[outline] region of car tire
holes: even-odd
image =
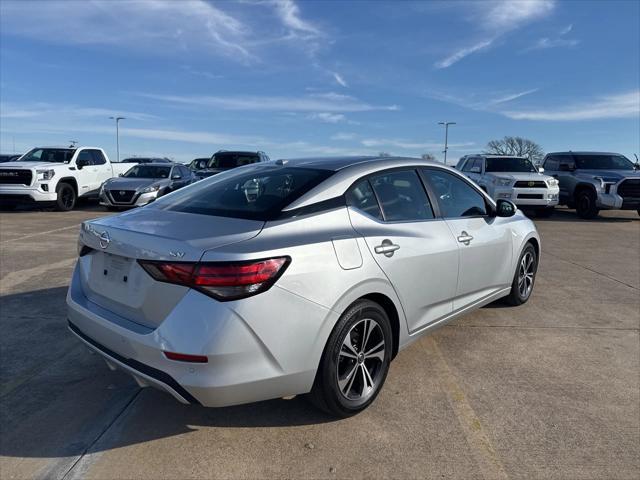
[[[76,205],[77,197],[75,190],[70,184],[66,183],[59,183],[56,188],[56,192],[57,196],[55,204],[58,211],[69,211],[73,209]]]
[[[333,416],[345,418],[356,414],[365,409],[373,402],[380,391],[386,378],[391,360],[393,339],[390,321],[384,309],[376,303],[368,300],[358,300],[348,308],[338,321],[326,344],[309,398],[314,405]]]
[[[544,207],[546,208],[541,208],[536,210],[536,216],[540,218],[548,218],[552,216],[556,208],[552,207]]]
[[[538,258],[535,247],[530,243],[527,243],[518,260],[513,280],[510,294],[505,299],[508,304],[514,306],[522,305],[528,301],[533,291],[538,265]]]
[[[596,193],[589,189],[582,189],[576,196],[576,201],[575,206],[577,215],[581,218],[586,219],[591,219],[595,218],[599,214],[599,210],[596,205]]]
[[[640,209],[638,209],[637,212],[640,217]]]

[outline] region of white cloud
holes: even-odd
[[[506,103],[536,92],[540,89],[535,88],[524,91],[516,93],[503,96],[489,101],[489,105],[496,105]]]
[[[344,114],[337,114],[326,112],[322,112],[318,113],[313,113],[308,116],[308,118],[314,120],[318,120],[325,123],[331,123],[333,124],[347,122],[347,119]]]
[[[562,29],[559,33],[560,37],[561,36],[565,35],[572,31],[573,27],[573,24],[569,24],[568,26]]]
[[[157,119],[158,117],[153,115],[137,112],[91,107],[82,107],[71,105],[55,105],[48,103],[36,103],[24,105],[18,105],[11,103],[2,103],[0,106],[0,117],[7,119],[36,118],[55,118],[56,122],[61,120],[77,118],[78,119],[96,117],[102,117],[106,119],[111,116],[123,116],[130,119],[143,121]]]
[[[441,69],[447,68],[461,60],[467,56],[472,54],[486,49],[492,45],[495,39],[487,39],[479,42],[473,45],[459,49],[447,57],[443,59],[436,62],[435,65],[436,68]]]
[[[347,88],[348,86],[347,82],[344,79],[339,73],[335,72],[331,72],[336,82],[341,86]]]
[[[497,40],[509,32],[519,28],[526,24],[545,17],[555,9],[555,0],[496,0],[494,1],[471,2],[471,11],[469,15],[469,20],[472,24],[480,26],[481,32],[481,37],[470,45],[460,47],[444,58],[435,62],[434,66],[439,69],[448,68],[468,56],[488,49],[496,44]]]
[[[288,96],[190,96],[151,94],[142,93],[138,94],[144,97],[171,103],[192,105],[196,106],[218,108],[230,110],[267,111],[312,112],[346,112],[383,111],[391,111],[400,109],[397,105],[373,105],[353,97],[330,92],[323,94],[312,94],[296,97]]]
[[[640,90],[630,92],[611,95],[595,99],[589,102],[545,109],[513,111],[503,111],[502,114],[510,118],[518,120],[549,121],[571,121],[590,120],[612,118],[636,118],[640,116]]]
[[[208,54],[223,56],[241,63],[251,63],[257,60],[260,48],[273,43],[284,42],[295,46],[308,40],[322,37],[322,32],[309,22],[301,18],[298,6],[289,0],[266,3],[288,33],[284,36],[275,32],[274,24],[264,25],[265,16],[258,17],[255,5],[251,5],[250,15],[240,16],[244,7],[236,5],[233,15],[226,9],[229,4],[204,0],[164,0],[118,1],[109,0],[71,1],[32,0],[28,1],[2,1],[1,27],[3,34],[27,37],[50,43],[77,45],[102,45],[129,50],[163,55],[169,53],[182,54],[194,51],[197,55]],[[257,19],[249,23],[240,18]]]
[[[293,32],[304,35],[321,36],[322,34],[316,26],[306,20],[302,19],[300,10],[297,4],[291,0],[275,0],[274,3],[276,12],[283,24]]]
[[[572,23],[559,32],[557,37],[552,38],[546,37],[541,38],[531,46],[522,51],[523,53],[528,51],[562,47],[572,47],[577,45],[581,42],[576,39],[564,38],[564,36],[571,32],[573,28]]]

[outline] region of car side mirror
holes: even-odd
[[[76,161],[76,165],[78,169],[79,170],[80,170],[87,165],[88,165],[88,162],[85,160],[78,160]]]
[[[179,174],[176,174],[171,177],[172,180],[178,180],[182,178]]]
[[[538,167],[538,172],[540,173],[544,173],[545,169],[542,167]]]
[[[118,175],[119,177],[123,177],[125,175],[123,173],[119,173]]]
[[[518,208],[510,201],[502,199],[498,199],[496,203],[496,216],[501,217],[510,217],[514,216]]]

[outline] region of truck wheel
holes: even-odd
[[[584,219],[590,219],[594,218],[598,215],[599,211],[596,205],[596,197],[595,193],[591,190],[584,189],[584,190],[579,191],[576,197],[576,212],[578,216]]]
[[[74,189],[70,184],[66,183],[60,183],[56,189],[57,196],[56,203],[56,209],[59,211],[68,211],[72,210],[75,206],[76,202],[76,193]]]

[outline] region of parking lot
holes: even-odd
[[[337,421],[320,413],[300,398],[218,409],[182,405],[164,392],[139,388],[129,376],[111,370],[66,330],[65,293],[76,256],[76,238],[80,221],[109,214],[97,206],[87,205],[71,213],[29,210],[0,212],[1,272],[1,412],[0,475],[3,479],[18,478],[453,478],[639,478],[640,459],[640,219],[636,212],[604,212],[594,221],[579,220],[571,210],[560,209],[552,218],[536,220],[543,242],[541,265],[532,301],[517,309],[492,304],[427,336],[400,353],[392,365],[384,389],[372,407],[351,419]]]

